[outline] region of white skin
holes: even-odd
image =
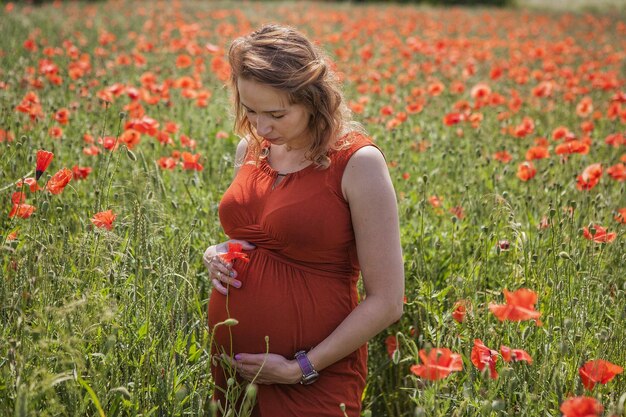
[[[404,273],[396,198],[385,160],[381,153],[374,147],[366,146],[355,152],[349,161],[342,178],[342,190],[344,198],[349,203],[357,250],[366,297],[343,321],[330,335],[307,353],[308,358],[318,372],[348,355],[400,318],[403,309]],[[297,171],[310,161],[304,162],[304,153],[310,140],[307,129],[309,114],[304,105],[288,103],[286,93],[251,80],[240,79],[237,84],[240,97],[248,118],[259,135],[271,142],[270,162],[273,168],[281,172]],[[244,379],[260,384],[297,384],[302,377],[302,371],[294,359],[271,353],[241,352],[233,358],[223,356],[224,360],[230,363]],[[227,242],[208,247],[204,255],[204,262],[210,273],[214,287],[222,294],[227,294],[229,285],[237,290],[243,285],[237,279],[231,263],[224,262],[218,254],[227,252]],[[242,140],[237,147],[236,161],[243,160],[247,147],[246,141]],[[244,249],[252,250],[255,246],[248,242],[230,240],[243,244]]]

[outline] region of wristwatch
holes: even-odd
[[[304,385],[308,385],[313,383],[319,378],[319,374],[314,368],[307,356],[305,351],[303,350],[296,353],[295,357],[302,371],[303,376],[302,377],[300,383]]]

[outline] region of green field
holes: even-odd
[[[594,397],[603,407],[602,416],[626,416],[626,376],[622,373],[587,390],[578,370],[590,360],[602,359],[623,368],[626,364],[626,22],[624,9],[584,12],[472,8],[443,9],[382,4],[317,3],[135,2],[121,0],[108,2],[63,2],[37,6],[1,4],[0,15],[0,416],[169,416],[210,415],[213,386],[209,371],[211,330],[206,326],[210,282],[201,257],[207,246],[225,240],[217,215],[217,204],[232,178],[237,137],[233,134],[225,52],[233,38],[269,21],[294,25],[320,43],[340,73],[350,109],[385,153],[398,197],[406,279],[406,306],[402,319],[369,343],[369,377],[363,400],[363,416],[561,416],[560,406],[571,396]],[[447,348],[461,356],[464,368],[434,382],[416,374],[420,349]],[[505,303],[503,292],[526,288],[537,295],[538,320],[500,321],[491,310]],[[15,184],[35,175],[37,150],[54,152],[54,158],[39,180],[39,192]],[[476,338],[492,349],[482,372],[471,360]],[[505,362],[500,346],[526,350],[533,362]],[[116,215],[110,230],[93,223],[94,214],[110,210]],[[65,167],[70,183],[54,186]],[[455,312],[459,302],[467,309],[463,321]]]

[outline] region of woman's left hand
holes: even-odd
[[[242,353],[235,355],[234,359],[226,355],[221,356],[223,359],[231,364],[242,378],[247,381],[259,384],[294,384],[300,382],[302,375],[301,369],[295,360],[289,360],[280,355],[274,354],[251,354]]]

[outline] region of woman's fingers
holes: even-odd
[[[228,252],[228,243],[236,243],[241,244],[244,250],[254,250],[256,246],[244,240],[237,240],[233,239],[226,242],[211,246],[206,250],[203,256],[203,263],[208,270],[214,286],[219,292],[225,295],[228,293],[228,286],[232,286],[236,288],[241,288],[242,282],[236,279],[237,273],[233,268],[233,263],[225,262],[221,256]]]
[[[256,248],[256,246],[249,242],[244,240],[242,240],[231,239],[229,242],[241,244],[243,249],[246,250],[252,250]]]

